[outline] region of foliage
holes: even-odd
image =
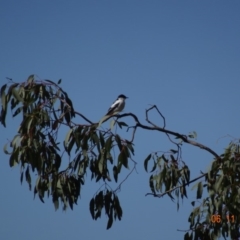
[[[220,161],[216,160],[213,161],[207,174],[205,174],[205,181],[200,181],[196,184],[197,192],[196,198],[201,200],[204,188],[207,193],[207,197],[203,198],[202,201],[198,200],[191,203],[195,207],[191,213],[188,220],[190,224],[190,229],[195,232],[195,239],[205,239],[209,236],[213,239],[217,239],[222,235],[225,239],[230,236],[231,239],[239,239],[240,213],[240,159],[239,144],[231,142],[222,155]]]
[[[75,203],[77,204],[88,168],[91,173],[91,178],[97,182],[101,180],[106,180],[111,181],[110,170],[117,183],[118,175],[121,171],[122,166],[128,169],[128,162],[134,152],[132,144],[120,138],[117,134],[115,135],[110,131],[102,131],[96,129],[96,125],[92,123],[83,125],[75,124],[72,120],[76,114],[81,115],[74,111],[73,105],[67,93],[63,91],[59,85],[60,81],[56,84],[49,80],[35,80],[32,74],[26,82],[6,84],[1,88],[2,109],[1,116],[1,123],[6,127],[5,121],[9,103],[13,118],[22,112],[22,120],[18,132],[11,141],[4,146],[4,152],[10,155],[9,162],[11,168],[18,164],[21,166],[21,183],[24,176],[29,185],[30,191],[32,187],[31,172],[37,172],[38,175],[34,189],[34,196],[37,194],[43,203],[45,195],[51,196],[56,210],[58,210],[60,200],[63,204],[64,211],[69,205],[72,210]],[[108,184],[105,184],[105,191],[101,190],[90,202],[90,210],[93,218],[96,219],[101,216],[103,206],[109,219],[107,227],[110,228],[113,221],[113,215],[120,220],[122,216],[122,210],[116,192],[111,189]],[[57,141],[58,133],[61,125],[65,125],[69,129],[63,142],[64,152],[60,153],[60,147]],[[109,165],[113,165],[113,159],[111,151],[115,145],[118,146],[119,152],[117,164],[113,166],[111,171]],[[64,153],[68,154],[70,160],[68,165],[65,169],[61,169],[63,157]],[[9,153],[8,146],[13,150]],[[125,123],[117,123],[123,125]]]
[[[231,142],[222,155],[217,159],[213,160],[210,168],[207,173],[203,173],[198,177],[190,181],[190,171],[186,165],[179,167],[179,161],[176,161],[172,154],[167,160],[164,156],[150,155],[145,159],[145,170],[149,160],[152,157],[154,164],[152,171],[158,168],[155,174],[151,175],[149,179],[150,188],[152,191],[151,195],[158,197],[163,197],[166,193],[173,201],[173,192],[177,198],[177,206],[179,209],[179,194],[182,199],[187,196],[186,186],[204,177],[204,179],[197,182],[191,189],[196,189],[196,200],[191,202],[193,209],[189,216],[188,221],[190,225],[189,230],[185,230],[186,233],[183,239],[217,239],[222,235],[225,239],[230,236],[231,239],[239,239],[240,213],[240,148],[239,141]],[[202,199],[205,190],[207,197]]]
[[[60,86],[61,80],[56,83],[50,80],[39,80],[32,74],[25,82],[15,83],[9,78],[9,82],[1,87],[1,100],[2,106],[0,118],[2,125],[6,128],[6,118],[9,107],[12,113],[12,117],[21,116],[21,121],[17,134],[4,147],[4,152],[9,155],[10,168],[18,164],[21,169],[20,179],[22,183],[24,176],[30,190],[32,189],[33,173],[38,173],[33,191],[43,203],[46,195],[51,198],[56,211],[61,203],[65,211],[68,206],[72,209],[80,197],[88,172],[95,182],[103,181],[102,185],[91,199],[89,205],[90,214],[94,220],[100,219],[103,209],[108,219],[107,230],[111,227],[115,219],[121,220],[123,213],[119,200],[118,191],[136,167],[136,163],[133,159],[134,153],[134,143],[135,134],[138,128],[157,131],[165,134],[175,148],[161,154],[154,152],[148,154],[143,163],[146,172],[150,171],[149,184],[151,192],[146,194],[158,198],[168,195],[171,200],[176,200],[178,210],[180,199],[188,198],[187,190],[189,185],[195,182],[193,189],[196,189],[196,201],[191,202],[193,209],[188,219],[190,226],[185,232],[184,239],[216,239],[220,236],[236,239],[239,237],[240,211],[240,194],[239,186],[240,164],[239,141],[232,142],[220,156],[211,149],[195,141],[197,136],[195,131],[186,135],[171,131],[165,128],[165,118],[155,105],[146,110],[146,117],[147,125],[142,124],[133,113],[118,114],[115,121],[112,121],[111,129],[102,129],[101,124],[110,118],[105,116],[99,123],[93,123],[83,115],[75,110],[72,102],[68,95]],[[191,180],[190,170],[181,157],[181,148],[183,144],[189,144],[208,152],[214,157],[209,171]],[[164,121],[163,127],[159,127],[148,118],[148,112],[155,109]],[[123,138],[118,134],[111,131],[116,126],[125,131],[132,130],[132,139],[128,140]],[[65,127],[66,133],[62,151],[58,140],[59,130]],[[119,120],[127,116],[134,119],[135,125],[131,126]],[[119,182],[123,168],[129,171],[127,176]],[[114,190],[109,184],[113,180],[118,184]],[[76,123],[76,117],[80,117],[85,123],[80,124]],[[67,156],[69,160],[67,164],[65,160]],[[176,137],[173,141],[171,137]]]

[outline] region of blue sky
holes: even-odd
[[[25,81],[30,74],[37,74],[41,79],[62,80],[62,86],[69,94],[77,110],[94,121],[99,121],[117,95],[122,93],[129,97],[124,112],[131,112],[137,115],[141,121],[145,122],[145,110],[151,104],[156,104],[167,119],[167,128],[185,134],[195,130],[198,134],[198,141],[212,148],[220,155],[231,138],[223,137],[227,135],[237,138],[240,133],[239,127],[240,51],[240,1],[133,1],[59,1],[26,1],[1,0],[0,5],[0,61],[1,65],[0,84],[6,83],[5,77],[10,77],[17,81]],[[149,175],[143,170],[143,160],[152,151],[165,151],[172,147],[163,134],[148,132],[140,130],[136,135],[135,148],[138,173],[133,173],[118,195],[123,208],[123,218],[121,222],[115,222],[110,230],[106,231],[107,218],[103,217],[96,222],[92,220],[88,208],[89,201],[101,184],[93,184],[88,175],[78,206],[66,212],[55,211],[50,198],[44,205],[37,199],[33,200],[33,193],[29,192],[27,184],[20,185],[19,167],[10,169],[7,156],[0,152],[0,173],[1,205],[0,236],[4,239],[12,240],[20,237],[27,240],[79,238],[86,239],[94,239],[98,237],[102,239],[181,239],[184,235],[176,229],[188,229],[189,225],[187,221],[191,208],[190,202],[195,199],[195,192],[189,193],[189,200],[184,200],[178,212],[175,204],[167,197],[160,199],[145,197],[145,193],[150,192],[148,185]],[[193,177],[198,176],[200,170],[206,171],[212,160],[212,156],[193,147],[183,145],[183,159],[191,168]],[[6,130],[1,126],[0,147],[17,132],[18,121],[12,121],[9,116]],[[151,113],[152,120],[161,127],[162,121],[156,114]],[[127,137],[131,135],[119,132]],[[124,171],[122,178],[128,173]]]

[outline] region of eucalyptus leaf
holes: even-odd
[[[29,76],[27,80],[28,83],[32,83],[34,80],[34,74],[33,74]]]
[[[116,166],[114,166],[113,169],[113,174],[115,182],[119,181],[118,180],[118,170]]]
[[[200,199],[201,199],[203,191],[203,187],[202,182],[199,182],[198,185],[197,193],[197,197],[195,198]]]
[[[148,172],[148,162],[151,158],[151,156],[153,155],[149,154],[144,161],[144,167],[146,172]]]
[[[13,88],[12,91],[12,93],[16,100],[20,101],[18,102],[23,102],[23,100],[20,96],[17,90],[15,89],[17,88]]]
[[[5,154],[7,154],[11,155],[13,153],[9,153],[7,149],[7,147],[8,143],[5,144],[3,149]]]

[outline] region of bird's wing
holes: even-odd
[[[118,107],[120,103],[120,101],[115,101],[108,110],[108,111],[106,115],[108,115],[112,113],[112,111],[113,113],[115,109],[118,108]]]

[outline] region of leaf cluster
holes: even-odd
[[[175,156],[178,151],[170,149],[171,154],[163,154],[159,156],[157,153],[148,155],[144,162],[144,166],[146,171],[148,171],[148,166],[150,159],[153,163],[153,166],[150,172],[152,173],[149,178],[149,185],[153,195],[157,196],[161,196],[162,192],[165,196],[166,193],[170,198],[171,200],[175,200],[173,193],[177,199],[177,209],[179,209],[179,198],[187,198],[187,194],[186,187],[190,179],[190,171],[187,165],[182,161],[181,161]]]
[[[65,211],[69,205],[72,210],[73,205],[77,203],[88,172],[91,174],[91,179],[97,182],[102,180],[107,187],[106,181],[111,182],[113,177],[117,184],[122,167],[129,169],[129,161],[134,153],[133,144],[121,138],[118,134],[114,134],[110,131],[105,131],[97,129],[95,124],[77,124],[73,122],[73,118],[78,114],[74,109],[72,102],[67,93],[63,91],[59,85],[50,80],[36,80],[34,75],[31,75],[26,82],[20,83],[15,83],[11,82],[2,86],[1,91],[2,106],[0,119],[2,124],[6,127],[5,123],[8,107],[12,112],[12,117],[15,117],[22,113],[22,119],[16,136],[4,146],[4,152],[10,155],[9,160],[10,167],[20,164],[21,172],[20,180],[22,184],[24,177],[31,191],[32,187],[32,173],[37,173],[36,182],[34,189],[34,197],[36,194],[43,203],[46,195],[51,198],[56,210],[61,202]],[[90,206],[91,213],[95,220],[100,216],[101,209],[104,205],[108,220],[108,229],[112,226],[113,220],[113,216],[121,221],[122,213],[121,206],[115,191],[111,190],[109,186],[105,193],[101,190],[89,204],[94,206],[94,212]],[[57,140],[59,130],[62,125],[68,128],[63,144],[63,151]],[[118,127],[126,127],[126,123],[117,121]],[[117,158],[113,157],[114,148],[119,152]],[[66,161],[66,153],[69,160]]]
[[[96,220],[101,217],[101,213],[103,208],[105,208],[105,213],[108,217],[107,229],[111,228],[113,222],[113,218],[114,219],[118,218],[118,220],[121,220],[123,212],[121,207],[120,204],[119,200],[117,196],[114,192],[107,190],[105,191],[99,191],[94,198],[91,199],[90,204],[89,206],[91,215],[94,220]]]
[[[240,236],[240,183],[240,147],[239,143],[231,142],[229,146],[225,150],[225,151],[221,156],[221,161],[217,160],[213,161],[209,170],[205,176],[205,180],[198,181],[193,188],[197,188],[196,195],[197,200],[192,202],[193,209],[187,221],[190,223],[190,230],[185,235],[185,239],[217,239],[221,237],[234,239],[238,239]],[[206,197],[202,199],[204,192],[205,192]]]

